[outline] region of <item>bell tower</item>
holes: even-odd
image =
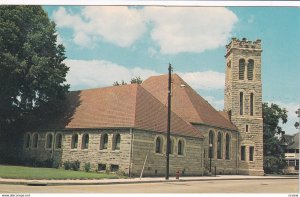
[[[263,166],[263,130],[262,107],[262,92],[261,69],[261,55],[262,51],[261,46],[261,40],[249,41],[245,38],[241,40],[234,38],[231,41],[226,47],[226,68],[225,87],[224,104],[225,110],[229,113],[231,120],[237,127],[239,131],[238,148],[238,164],[239,174],[260,175],[264,175]]]

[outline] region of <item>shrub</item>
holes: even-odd
[[[86,162],[84,168],[86,172],[89,172],[91,168],[91,164],[88,162],[87,164]]]
[[[120,170],[119,169],[116,173],[117,175],[121,177],[125,177],[126,175],[126,173],[124,171]]]
[[[43,167],[52,168],[53,166],[54,160],[52,159],[48,159],[44,161],[43,162]]]
[[[73,164],[71,165],[73,170],[76,171],[78,171],[80,168],[80,162],[77,160],[71,163]]]
[[[66,170],[70,170],[72,168],[72,164],[69,160],[63,163],[65,171]]]

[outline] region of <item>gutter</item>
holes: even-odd
[[[130,146],[130,155],[129,158],[130,156],[129,161],[129,177],[131,177],[132,160],[133,146],[133,130],[134,129],[130,128],[131,141],[130,144],[131,148]]]

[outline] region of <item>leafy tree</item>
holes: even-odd
[[[299,125],[300,127],[299,121],[297,121],[297,123],[296,121],[294,125],[296,129],[300,128]],[[297,114],[297,118],[298,116],[300,119],[300,108],[295,112]]]
[[[131,79],[131,84],[137,83],[135,84],[140,84],[144,81],[140,78],[140,76],[136,77]]]
[[[127,85],[126,81],[125,83],[123,79],[120,83],[117,81],[114,82],[113,85],[114,86]]]
[[[263,103],[263,130],[264,152],[264,169],[266,173],[280,173],[283,168],[284,168],[286,164],[284,158],[284,149],[281,145],[280,140],[275,135],[284,135],[285,132],[282,129],[279,125],[278,125],[281,121],[284,125],[287,121],[287,113],[286,109],[281,109],[278,105],[272,103],[269,107],[268,103]]]
[[[22,122],[26,122],[34,117],[36,118],[47,111],[54,112],[58,109],[57,105],[62,101],[69,87],[65,82],[66,74],[69,68],[62,62],[66,59],[64,45],[57,44],[57,35],[54,22],[50,21],[47,15],[41,6],[0,6],[0,101],[0,134],[4,135],[9,130],[19,129]],[[37,113],[40,108],[46,109],[51,107],[51,110],[47,110]]]
[[[139,76],[138,77],[132,78],[130,82],[132,84],[141,84],[143,81]],[[127,83],[122,80],[121,82],[115,81],[113,84],[113,86],[127,85]]]

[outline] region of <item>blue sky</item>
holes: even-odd
[[[120,6],[109,7],[101,6],[92,7],[78,6],[43,6],[50,18],[57,24],[58,36],[58,42],[65,45],[67,58],[66,63],[70,68],[67,78],[72,90],[109,86],[115,81],[130,81],[131,77],[140,76],[144,79],[152,75],[166,74],[168,63],[172,64],[176,72],[217,109],[223,109],[224,97],[225,46],[233,36],[241,39],[245,37],[249,40],[261,39],[263,48],[262,61],[263,102],[275,102],[289,111],[289,117],[288,124],[284,125],[286,132],[291,134],[297,131],[293,125],[297,118],[294,112],[300,104],[300,7],[294,7],[195,7],[174,7],[138,6],[134,7]]]

